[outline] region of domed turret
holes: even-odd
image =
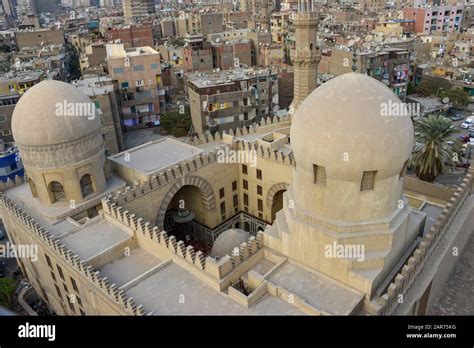
[[[95,106],[88,97],[71,85],[66,83],[52,80],[42,82],[28,90],[15,107],[12,119],[12,129],[14,138],[19,150],[21,158],[27,172],[32,195],[47,204],[63,201],[68,203],[72,200],[77,203],[94,194],[104,191],[106,186],[104,171],[105,156],[100,119]]]
[[[409,116],[404,115],[402,103],[392,91],[380,82],[368,76],[355,73],[350,73],[335,78],[322,85],[306,98],[294,116],[291,128],[291,144],[296,162],[295,172],[292,185],[296,207],[313,214],[329,219],[350,222],[370,221],[384,217],[395,211],[402,192],[404,167],[410,155],[414,138],[412,121]]]

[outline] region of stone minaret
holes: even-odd
[[[293,14],[293,23],[295,34],[295,43],[291,53],[291,58],[294,69],[294,97],[290,111],[295,111],[301,103],[317,86],[317,71],[320,58],[320,49],[316,47],[318,24],[318,14],[314,11],[314,7],[311,0],[298,0],[298,12]]]

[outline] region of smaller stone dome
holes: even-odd
[[[222,257],[226,255],[231,255],[234,248],[239,247],[241,243],[246,242],[250,236],[250,234],[244,230],[240,229],[230,229],[225,231],[221,234],[219,236],[215,241],[211,252],[211,256],[216,257]]]

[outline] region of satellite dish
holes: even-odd
[[[355,45],[355,42],[352,38],[350,41],[349,39],[348,46],[351,47]]]
[[[381,48],[377,46],[375,49],[375,51],[378,51],[376,52],[380,51]]]
[[[371,42],[373,40],[373,36],[371,35],[367,35],[364,40],[367,42]]]
[[[355,38],[355,42],[360,42],[361,38],[357,36]]]
[[[377,44],[378,43],[382,42],[383,38],[382,40],[382,37],[378,36],[376,36],[374,40]]]
[[[442,100],[442,103],[447,104],[449,102],[449,98],[448,97],[444,97]]]
[[[364,42],[362,46],[365,48],[370,48],[371,46],[369,42]]]

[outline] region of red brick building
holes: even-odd
[[[106,34],[107,40],[115,40],[119,39],[123,43],[125,48],[149,46],[154,47],[152,24],[137,24],[127,26],[111,27],[107,28]]]

